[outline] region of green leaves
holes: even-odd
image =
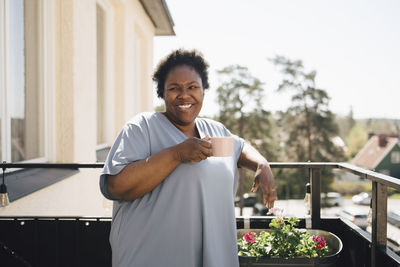
[[[322,89],[317,86],[317,72],[313,70],[310,71],[306,70],[301,60],[292,60],[282,56],[277,56],[270,60],[281,73],[281,80],[276,90],[279,92],[289,93],[293,103],[284,111],[277,113],[280,127],[282,148],[283,152],[277,161],[284,161],[305,162],[309,161],[320,162],[340,162],[345,160],[344,151],[342,147],[336,145],[333,141],[339,134],[339,129],[335,119],[335,115],[330,111],[329,104],[330,98],[326,90]],[[285,194],[288,198],[304,196],[304,186],[309,180],[309,174],[304,170],[298,169],[296,170],[282,170],[279,177],[283,177],[277,185],[279,197]],[[324,170],[322,174],[324,178],[324,183],[322,183],[322,191],[327,192],[329,187],[333,180],[333,173],[329,170]]]
[[[293,61],[282,56],[277,56],[271,60],[278,68],[282,74],[282,80],[278,87],[277,91],[286,91],[292,93],[292,104],[283,114],[284,124],[288,133],[288,137],[286,141],[288,150],[286,151],[290,156],[292,161],[340,161],[344,160],[344,151],[332,142],[333,137],[337,136],[339,132],[338,125],[336,124],[334,115],[329,109],[329,102],[330,98],[326,90],[317,87],[316,82],[317,71],[306,71],[301,60]]]
[[[249,142],[263,155],[267,157],[269,161],[276,161],[275,156],[279,150],[278,144],[274,137],[274,128],[273,119],[270,113],[263,106],[265,94],[264,93],[263,83],[257,78],[251,74],[248,68],[238,65],[231,65],[217,71],[218,75],[219,85],[217,89],[217,102],[219,106],[219,115],[214,118],[224,124],[232,133],[237,135]],[[239,197],[250,188],[254,177],[254,173],[246,170],[242,174],[238,192]]]
[[[238,242],[239,256],[258,257],[279,257],[284,258],[305,257],[309,258],[322,257],[328,253],[328,249],[323,238],[319,236],[312,236],[307,231],[296,228],[300,220],[295,217],[290,217],[286,223],[282,218],[274,218],[269,225],[272,231],[272,232],[263,231],[258,234],[252,232],[256,240],[255,242],[246,242],[245,238],[239,239]]]

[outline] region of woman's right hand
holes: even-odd
[[[177,157],[180,162],[188,162],[190,163],[199,162],[211,156],[212,154],[211,143],[209,142],[210,138],[208,136],[203,139],[195,138],[196,137],[186,139],[185,141],[179,144],[175,148]]]
[[[130,201],[139,198],[152,190],[159,184],[182,162],[199,162],[212,155],[210,137],[203,138],[205,139],[190,138],[175,146],[165,149],[142,160],[134,162],[128,165],[119,173],[115,175],[109,175],[107,181],[107,188],[108,192],[113,199],[125,200]]]

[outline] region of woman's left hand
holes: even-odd
[[[254,180],[251,192],[256,192],[259,186],[260,186],[263,194],[263,201],[264,205],[267,205],[269,209],[273,208],[274,206],[274,201],[277,200],[276,188],[275,183],[274,177],[270,168],[268,164],[263,164],[258,166],[256,171]]]
[[[255,171],[255,176],[251,192],[256,192],[260,185],[263,195],[263,203],[270,209],[274,207],[274,202],[277,198],[275,182],[273,174],[267,160],[252,146],[248,143],[245,143],[241,154],[239,158],[238,165]]]

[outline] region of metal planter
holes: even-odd
[[[264,266],[291,267],[295,266],[298,267],[315,266],[330,267],[335,267],[343,247],[342,240],[334,234],[330,232],[322,230],[316,230],[308,229],[307,231],[312,235],[317,235],[321,236],[326,240],[327,244],[330,249],[330,253],[326,256],[322,258],[274,258],[262,257],[258,258],[254,257],[247,257],[239,256],[240,267],[255,266]],[[238,229],[237,234],[238,238],[240,238],[249,231],[258,233],[262,231],[271,231],[268,229]]]

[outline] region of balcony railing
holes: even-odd
[[[400,257],[387,248],[387,188],[391,187],[400,190],[400,179],[360,168],[347,163],[275,163],[270,163],[272,168],[301,168],[308,169],[310,174],[311,194],[311,223],[313,229],[321,229],[334,232],[341,238],[344,244],[344,252],[341,261],[348,266],[400,266]],[[61,266],[68,266],[65,262],[74,263],[70,266],[93,266],[94,261],[99,266],[109,266],[111,253],[108,242],[108,236],[110,224],[110,218],[80,218],[6,217],[2,216],[0,220],[0,257],[6,255],[13,258],[23,266],[31,266],[29,260],[34,262],[33,266]],[[321,219],[321,173],[322,169],[340,169],[372,181],[372,223],[371,236],[354,225],[338,218]],[[85,164],[47,163],[1,163],[0,165],[3,170],[10,168],[67,168],[71,169],[88,168],[103,168],[103,163]],[[237,217],[237,228],[243,228],[245,224],[249,223],[251,228],[263,228],[271,218],[267,217],[253,217],[248,220],[243,217]],[[21,229],[21,225],[29,226],[30,231]],[[305,226],[305,221],[302,217],[300,226]]]

